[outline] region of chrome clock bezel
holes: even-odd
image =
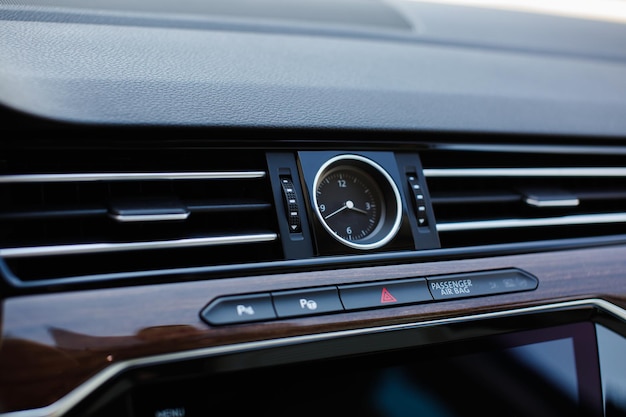
[[[362,250],[369,250],[381,248],[390,242],[397,234],[400,228],[402,219],[402,202],[399,190],[394,180],[382,166],[370,159],[359,155],[351,154],[342,154],[329,159],[319,168],[314,178],[311,193],[313,197],[313,208],[320,223],[329,235],[342,244],[351,248]],[[327,223],[320,211],[317,191],[322,181],[335,171],[344,167],[357,172],[361,172],[371,177],[379,188],[382,204],[379,222],[365,238],[357,240],[349,240],[342,237]]]

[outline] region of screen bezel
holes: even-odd
[[[499,386],[503,381],[483,381],[484,393],[494,392],[496,387],[508,397],[491,398],[489,402],[479,399],[474,402],[465,401],[462,409],[452,401],[447,404],[436,397],[447,396],[446,389],[464,389],[463,385],[448,378],[458,378],[460,374],[438,376],[436,385],[426,383],[422,398],[432,405],[449,406],[445,411],[460,415],[481,410],[484,416],[508,415],[531,416],[603,416],[603,405],[595,328],[593,322],[585,321],[453,342],[359,354],[355,356],[331,357],[306,361],[300,356],[287,355],[284,363],[270,368],[265,366],[225,371],[223,357],[214,373],[196,378],[149,384],[136,388],[132,396],[136,417],[153,416],[156,410],[172,410],[187,407],[187,412],[200,415],[215,409],[226,409],[237,415],[245,415],[261,411],[263,415],[289,415],[297,410],[300,416],[359,414],[357,415],[380,415],[374,412],[368,413],[370,391],[366,389],[372,381],[377,381],[381,374],[400,370],[413,376],[432,361],[438,365],[466,357],[483,358],[483,364],[493,361],[508,365],[503,368],[512,381],[511,386],[518,388],[509,392]],[[574,353],[578,407],[537,375],[529,375],[529,370],[505,355],[507,349],[562,340],[571,341]],[[472,376],[470,382],[478,383],[484,377]],[[400,409],[401,414],[408,415],[415,409]],[[480,370],[473,365],[463,373]],[[398,402],[406,401],[406,396],[397,395]],[[212,398],[210,405],[205,401],[208,392]],[[467,389],[477,393],[471,385],[464,385]],[[284,355],[279,349],[271,355]],[[179,391],[183,385],[182,393],[171,395],[175,391]],[[479,408],[472,412],[464,408]],[[513,371],[520,371],[520,375],[513,375]],[[384,415],[399,415],[396,409],[394,413]],[[431,410],[432,414],[422,415],[441,415]]]
[[[584,394],[592,405],[589,415],[603,415],[601,376],[596,372],[599,368],[596,339],[593,326],[597,323],[619,325],[623,319],[620,314],[618,318],[607,304],[598,300],[597,304],[592,302],[575,302],[473,316],[421,322],[309,335],[215,347],[173,356],[166,355],[139,361],[110,378],[74,407],[68,416],[84,416],[86,412],[104,407],[124,408],[133,401],[133,397],[138,390],[158,387],[162,384],[177,384],[207,378],[219,379],[229,373],[248,372],[265,372],[284,367],[300,367],[325,361],[355,359],[380,354],[394,354],[403,350],[420,349],[427,351],[439,350],[446,346],[456,346],[468,349],[475,343],[502,336],[504,341],[508,337],[524,336],[526,341],[533,340],[528,336],[539,335],[542,330],[564,325],[588,329],[575,338],[581,369],[589,364],[593,369],[582,376],[591,387],[591,392]]]

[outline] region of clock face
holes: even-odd
[[[401,213],[398,189],[391,178],[381,167],[370,160],[356,155],[344,155],[329,160],[318,172],[314,186],[314,200],[317,216],[324,228],[337,240],[347,246],[359,249],[371,249],[378,248],[389,242],[395,235],[399,228]]]
[[[325,224],[338,236],[346,241],[357,242],[361,241],[375,232],[381,223],[381,216],[385,209],[381,191],[370,175],[358,169],[343,166],[332,170],[321,179],[316,190],[318,211]]]

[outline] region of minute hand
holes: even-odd
[[[324,218],[325,220],[335,215],[348,208],[345,204],[343,206],[326,216]]]

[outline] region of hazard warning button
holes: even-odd
[[[420,303],[433,300],[429,290],[425,279],[418,278],[418,279],[386,281],[369,284],[343,285],[339,286],[339,291],[341,300],[346,310],[367,309],[381,307],[389,307],[397,305]]]

